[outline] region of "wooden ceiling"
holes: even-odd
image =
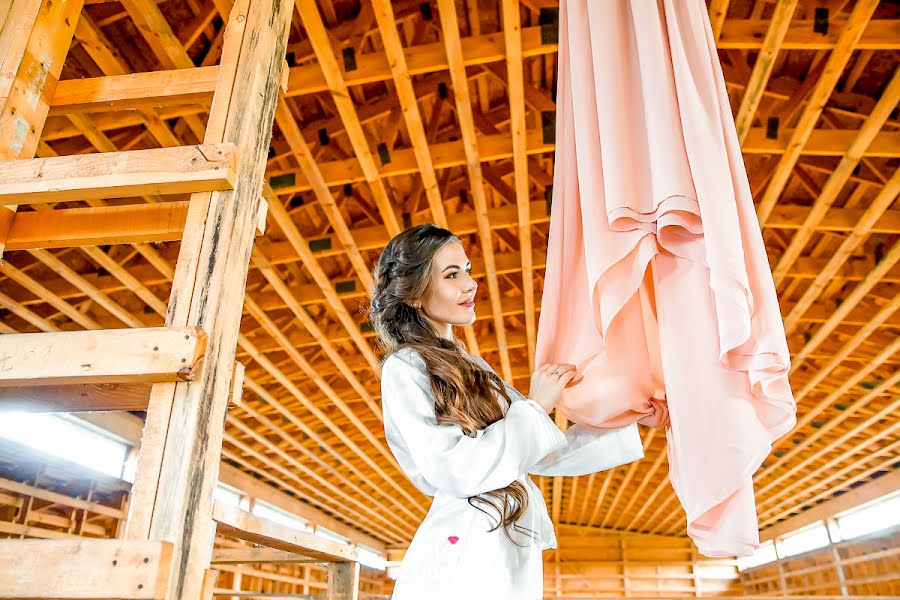
[[[429,505],[398,470],[382,436],[377,350],[363,310],[374,261],[390,237],[409,224],[435,221],[463,237],[477,277],[490,293],[464,340],[525,392],[536,317],[540,304],[548,227],[547,190],[552,181],[556,52],[554,0],[351,0],[297,0],[267,171],[268,227],[253,249],[237,358],[246,366],[243,404],[228,411],[222,460],[391,546],[406,546]],[[900,92],[900,4],[875,0],[712,0],[710,14],[782,307],[793,360],[791,379],[800,410],[798,429],[780,441],[755,478],[760,525],[763,529],[900,466],[900,293],[900,206],[900,123],[896,108]],[[197,144],[202,140],[219,61],[229,0],[87,0],[81,14],[37,153],[40,157]],[[173,195],[21,205],[0,268],[0,328],[6,333],[163,325],[189,195]],[[596,475],[552,481],[538,477],[555,522],[683,537],[686,519],[667,480],[664,434],[642,428],[646,459]],[[54,211],[74,208],[69,221],[42,221]]]

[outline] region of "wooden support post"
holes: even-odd
[[[199,597],[212,549],[212,495],[218,474],[226,406],[229,400],[238,332],[251,247],[259,218],[263,176],[293,6],[289,0],[274,1],[238,0],[232,8],[224,38],[222,59],[204,144],[233,143],[239,152],[234,189],[192,195],[167,313],[167,326],[200,325],[208,334],[207,352],[203,367],[193,382],[153,386],[148,414],[149,439],[145,435],[127,536],[173,541],[173,568],[167,595],[170,600]]]
[[[83,4],[83,0],[58,0],[54,2],[39,0],[14,0],[5,3],[7,12],[0,17],[0,111],[0,162],[34,157],[49,109],[49,101],[55,91]],[[0,255],[1,259],[16,208],[15,204],[0,208]]]
[[[359,574],[359,563],[355,562],[337,562],[329,565],[328,572],[328,586],[326,596],[326,600],[358,600]]]

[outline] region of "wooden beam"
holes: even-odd
[[[401,43],[390,0],[372,0],[373,8],[398,97],[421,176],[421,182],[432,214],[432,222],[441,227],[447,228],[447,218],[440,192],[428,141],[419,109],[418,102],[407,64],[404,49]]]
[[[132,383],[162,381],[182,381],[192,378],[194,368],[205,349],[205,335],[197,328],[141,328],[135,329],[14,334],[0,336],[0,387],[56,385],[83,383]]]
[[[49,115],[65,115],[78,112],[103,112],[160,106],[164,105],[168,107],[181,104],[201,104],[211,101],[219,71],[219,66],[207,66],[189,68],[66,80],[59,83],[50,103]]]
[[[180,240],[183,234],[190,201],[174,201],[154,204],[135,204],[23,212],[15,215],[6,247],[11,250],[25,250],[45,248],[66,248]],[[262,203],[255,236],[263,236],[267,203]]]
[[[60,0],[56,2],[44,2],[39,0],[6,1],[4,10],[8,12],[0,26],[0,162],[34,158],[49,109],[49,100],[55,91],[83,4],[83,0]],[[6,207],[0,206],[0,258],[17,204],[7,203]]]
[[[735,119],[736,128],[739,140],[743,144],[753,122],[754,115],[775,65],[776,58],[789,28],[798,0],[779,0],[772,16],[770,25],[756,61]],[[715,6],[710,9],[711,21],[715,12]],[[721,31],[721,22],[719,22],[719,31]],[[724,11],[721,11],[723,19],[724,21]]]
[[[107,599],[164,600],[170,569],[173,544],[161,541],[132,541],[81,538],[68,540],[28,540],[5,539],[0,542],[0,565],[7,565],[0,580],[0,598],[33,599],[51,598],[103,600]]]
[[[146,410],[150,392],[150,384],[91,384],[29,387],[17,388],[0,387],[0,409],[16,411],[38,412],[119,411],[135,411]]]
[[[896,71],[872,112],[863,125],[848,152],[840,161],[824,185],[811,210],[807,215],[802,226],[794,235],[773,269],[773,278],[777,287],[785,279],[789,266],[801,253],[809,240],[815,234],[815,227],[824,216],[835,201],[861,159],[864,148],[868,147],[878,131],[880,131],[900,100],[900,71]]]
[[[807,104],[791,136],[787,151],[780,158],[757,208],[760,224],[764,225],[785,187],[804,146],[819,120],[826,101],[833,91],[849,60],[857,46],[866,27],[879,3],[878,0],[860,0],[854,7],[849,19],[842,29],[838,43],[834,50],[829,56],[822,72],[807,100]]]
[[[358,562],[338,562],[328,566],[328,584],[326,592],[326,600],[356,600],[359,596],[359,579],[360,567]]]
[[[226,564],[251,564],[255,563],[274,564],[293,564],[318,563],[322,560],[303,556],[292,552],[263,547],[253,547],[251,548],[226,548],[214,549],[211,561],[211,565]]]
[[[233,143],[181,147],[42,158],[0,164],[0,204],[21,203],[25,204],[59,202],[157,194],[173,194],[227,190],[233,188],[238,157]]]
[[[823,129],[814,131],[800,152],[803,156],[843,156],[849,149],[858,130],[827,130]],[[331,187],[365,181],[365,177],[355,159],[319,162],[318,166],[327,186]],[[776,141],[767,139],[764,128],[752,128],[742,149],[745,154],[780,154],[785,152],[794,130],[784,130]],[[476,135],[481,161],[487,162],[513,158],[514,154],[511,137],[506,133],[494,135]],[[435,143],[430,146],[435,168],[442,169],[466,165],[466,156],[463,141]],[[397,149],[392,152],[392,162],[381,169],[381,177],[391,177],[417,174],[419,169],[412,149]],[[900,133],[886,131],[878,134],[864,153],[865,157],[900,157]],[[272,169],[267,173],[268,177],[292,174],[295,178],[295,184],[276,188],[276,194],[285,195],[312,190],[311,186],[300,169]],[[555,150],[554,143],[544,143],[540,130],[526,134],[526,152],[529,156],[547,154]]]
[[[481,252],[484,257],[486,267],[489,298],[494,317],[494,331],[497,338],[503,376],[509,382],[512,378],[512,370],[506,340],[506,330],[504,322],[499,284],[494,267],[495,260],[491,230],[487,215],[488,206],[481,166],[481,158],[477,139],[463,57],[463,53],[455,2],[451,0],[438,0],[438,6],[447,59],[453,85],[457,118],[462,135],[466,167],[475,208]]]
[[[513,141],[513,155],[515,190],[515,200],[517,208],[517,237],[519,241],[522,271],[522,287],[525,303],[525,323],[527,346],[527,363],[530,369],[535,369],[534,359],[536,342],[535,293],[533,270],[532,227],[531,208],[528,180],[528,163],[526,149],[527,127],[525,109],[525,88],[522,59],[521,19],[519,0],[503,0],[502,8],[504,33],[507,50],[507,89],[510,106],[510,130]]]
[[[217,524],[217,531],[224,535],[266,547],[293,553],[325,562],[342,561],[355,561],[357,557],[356,548],[335,542],[305,531],[300,531],[255,515],[237,508],[224,505],[214,501],[212,517]]]
[[[370,148],[369,143],[361,124],[341,69],[338,65],[325,24],[322,20],[317,3],[313,0],[296,0],[296,5],[305,29],[314,50],[334,102],[344,124],[353,149],[377,205],[384,224],[393,237],[401,231],[400,224],[394,211],[393,206]]]
[[[207,356],[193,383],[158,384],[153,387],[126,535],[132,539],[165,539],[173,541],[173,572],[167,592],[169,598],[198,598],[211,553],[212,527],[212,497],[218,473],[226,408],[231,395],[231,382],[251,248],[258,221],[266,151],[270,145],[275,107],[293,7],[290,1],[237,0],[232,8],[223,43],[222,60],[204,143],[233,143],[238,152],[234,190],[193,194],[187,219],[166,316],[167,326],[198,326],[208,333]],[[124,5],[135,21],[158,20],[158,8],[139,0],[127,0]],[[161,39],[156,52],[174,63],[191,62],[183,47]],[[167,29],[165,22],[150,28],[138,27],[145,36]]]
[[[812,507],[796,515],[760,531],[760,540],[764,541],[776,538],[816,522],[833,516],[891,493],[900,489],[900,469],[896,469],[886,475]]]

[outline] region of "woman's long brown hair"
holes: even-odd
[[[510,402],[503,381],[493,372],[481,368],[465,357],[459,345],[440,336],[420,312],[410,305],[425,296],[432,273],[433,257],[447,243],[461,241],[448,230],[426,223],[407,230],[394,237],[382,252],[374,271],[375,286],[370,297],[369,316],[386,357],[402,348],[410,348],[418,353],[425,363],[435,401],[435,412],[438,424],[456,424],[471,438],[478,431],[503,418],[499,396]],[[468,498],[472,506],[491,516],[483,507],[492,508],[498,521],[491,532],[502,526],[511,540],[510,529],[533,535],[533,531],[517,524],[517,520],[524,515],[528,504],[527,489],[520,482],[514,481],[505,487]]]

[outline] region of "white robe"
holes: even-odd
[[[412,349],[402,349],[385,359],[382,374],[382,399],[386,440],[403,471],[420,491],[433,498],[430,509],[418,529],[402,561],[392,600],[537,600],[543,597],[542,550],[556,547],[557,540],[543,496],[528,474],[555,476],[576,476],[605,470],[643,458],[642,443],[635,423],[620,429],[596,429],[575,425],[563,433],[539,404],[505,384],[513,404],[499,398],[506,417],[477,432],[476,437],[466,436],[458,425],[437,425],[434,410],[434,398],[422,358]],[[490,517],[468,503],[467,497],[502,488],[519,480],[529,492],[528,509],[518,524],[535,532],[536,536],[510,532],[520,546],[509,540],[502,528],[489,532],[496,522],[493,510]],[[493,370],[483,359],[468,357],[484,368]]]

